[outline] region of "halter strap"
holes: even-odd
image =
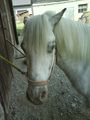
[[[48,81],[47,80],[43,81],[36,81],[28,80],[29,84],[33,86],[38,86],[47,85],[48,83]]]

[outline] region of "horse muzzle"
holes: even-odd
[[[47,81],[39,82],[41,81],[35,82],[29,81],[28,86],[26,93],[26,96],[29,101],[36,105],[38,105],[42,104],[47,100],[48,94]]]

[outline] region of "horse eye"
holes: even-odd
[[[52,53],[53,51],[54,48],[55,50],[55,44],[51,45],[52,46],[48,45],[48,53]]]

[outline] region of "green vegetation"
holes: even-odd
[[[22,30],[24,26],[23,22],[16,22],[16,27],[17,29],[21,29]]]
[[[20,35],[21,31],[22,31],[24,26],[23,22],[16,22],[17,34]]]

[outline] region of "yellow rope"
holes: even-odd
[[[1,55],[0,54],[0,59],[2,59],[5,63],[10,65],[22,74],[25,75],[27,74],[24,72],[19,68],[10,61],[6,59],[6,58]]]

